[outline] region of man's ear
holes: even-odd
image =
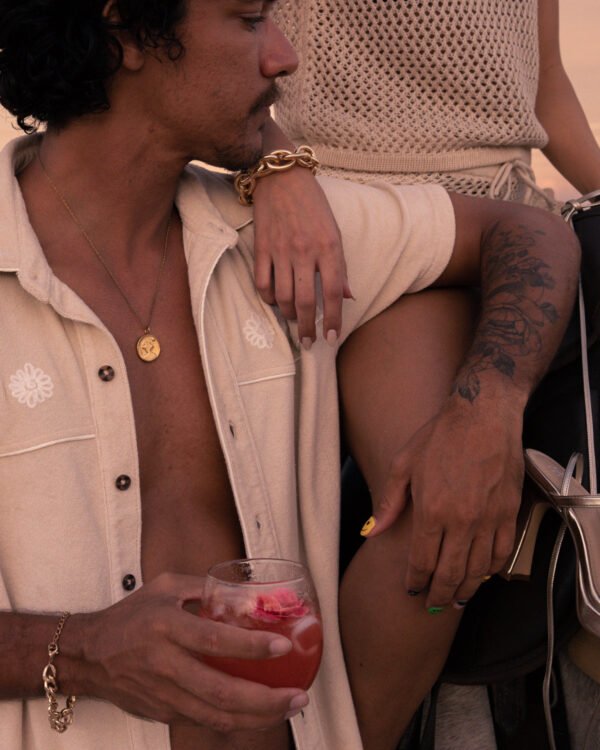
[[[119,29],[122,20],[118,8],[117,0],[107,0],[102,13],[103,17],[113,26],[112,32],[122,48],[123,56],[121,67],[132,72],[138,71],[143,67],[145,60],[144,52],[135,38],[127,30]]]

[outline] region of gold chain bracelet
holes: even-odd
[[[58,642],[65,624],[70,615],[70,612],[63,612],[60,618],[52,640],[48,646],[48,651],[49,661],[42,673],[44,689],[48,702],[48,712],[50,727],[61,734],[66,731],[73,721],[73,707],[76,702],[76,696],[68,696],[66,702],[66,707],[59,711],[56,695],[58,691],[57,674],[56,666],[54,664],[54,659],[59,653]]]
[[[253,193],[258,179],[274,173],[288,170],[295,166],[303,167],[308,169],[315,175],[320,164],[312,148],[306,145],[300,145],[295,152],[284,149],[280,149],[262,157],[255,166],[245,171],[238,172],[234,180],[234,187],[238,193],[240,202],[244,205],[253,205]]]

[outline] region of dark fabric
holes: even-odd
[[[542,702],[540,698],[544,675],[544,668],[542,667],[523,677],[504,683],[496,683],[488,688],[498,750],[550,750],[551,746],[548,739]],[[553,674],[551,697],[551,707],[556,750],[571,750],[562,685],[558,669]]]
[[[586,316],[588,324],[588,334],[592,342],[596,340],[600,333],[600,204],[587,210],[578,212],[573,219],[573,224],[582,248],[582,257],[581,274],[586,310]]]
[[[365,481],[357,465],[351,457],[346,455],[342,464],[341,487],[340,572],[341,577],[351,560],[365,539],[359,535],[361,528],[372,512],[370,494]]]
[[[396,750],[425,750],[421,742],[421,728],[423,720],[423,713],[424,709],[422,705],[414,716]]]

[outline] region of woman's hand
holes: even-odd
[[[342,301],[352,296],[348,283],[341,239],[338,227],[322,189],[309,170],[299,167],[295,167],[285,172],[270,175],[258,181],[254,194],[255,220],[255,282],[262,299],[268,304],[277,304],[287,320],[298,320],[298,337],[306,348],[316,339],[316,273],[320,275],[323,300],[323,336],[332,346],[339,336],[342,322]]]
[[[316,338],[316,274],[319,272],[323,299],[323,317],[322,332],[325,339],[333,345],[339,336],[342,322],[342,303],[344,298],[352,298],[347,276],[340,232],[325,195],[318,182],[308,169],[297,166],[284,172],[269,175],[257,181],[253,195],[255,223],[255,282],[262,299],[268,304],[277,304],[287,320],[298,320],[298,338],[307,349]],[[293,145],[271,119],[266,123],[264,134],[264,147],[265,153],[281,148],[293,151]]]

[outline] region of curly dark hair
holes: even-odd
[[[106,0],[0,0],[0,104],[15,116],[20,127],[28,133],[35,131],[41,122],[60,128],[72,119],[85,114],[104,111],[110,108],[105,84],[122,64],[123,51],[114,31],[127,30],[141,47],[163,48],[170,59],[175,60],[183,54],[184,49],[176,34],[176,27],[185,16],[187,0],[115,0],[115,8],[120,18],[119,23],[111,22],[102,15]]]

